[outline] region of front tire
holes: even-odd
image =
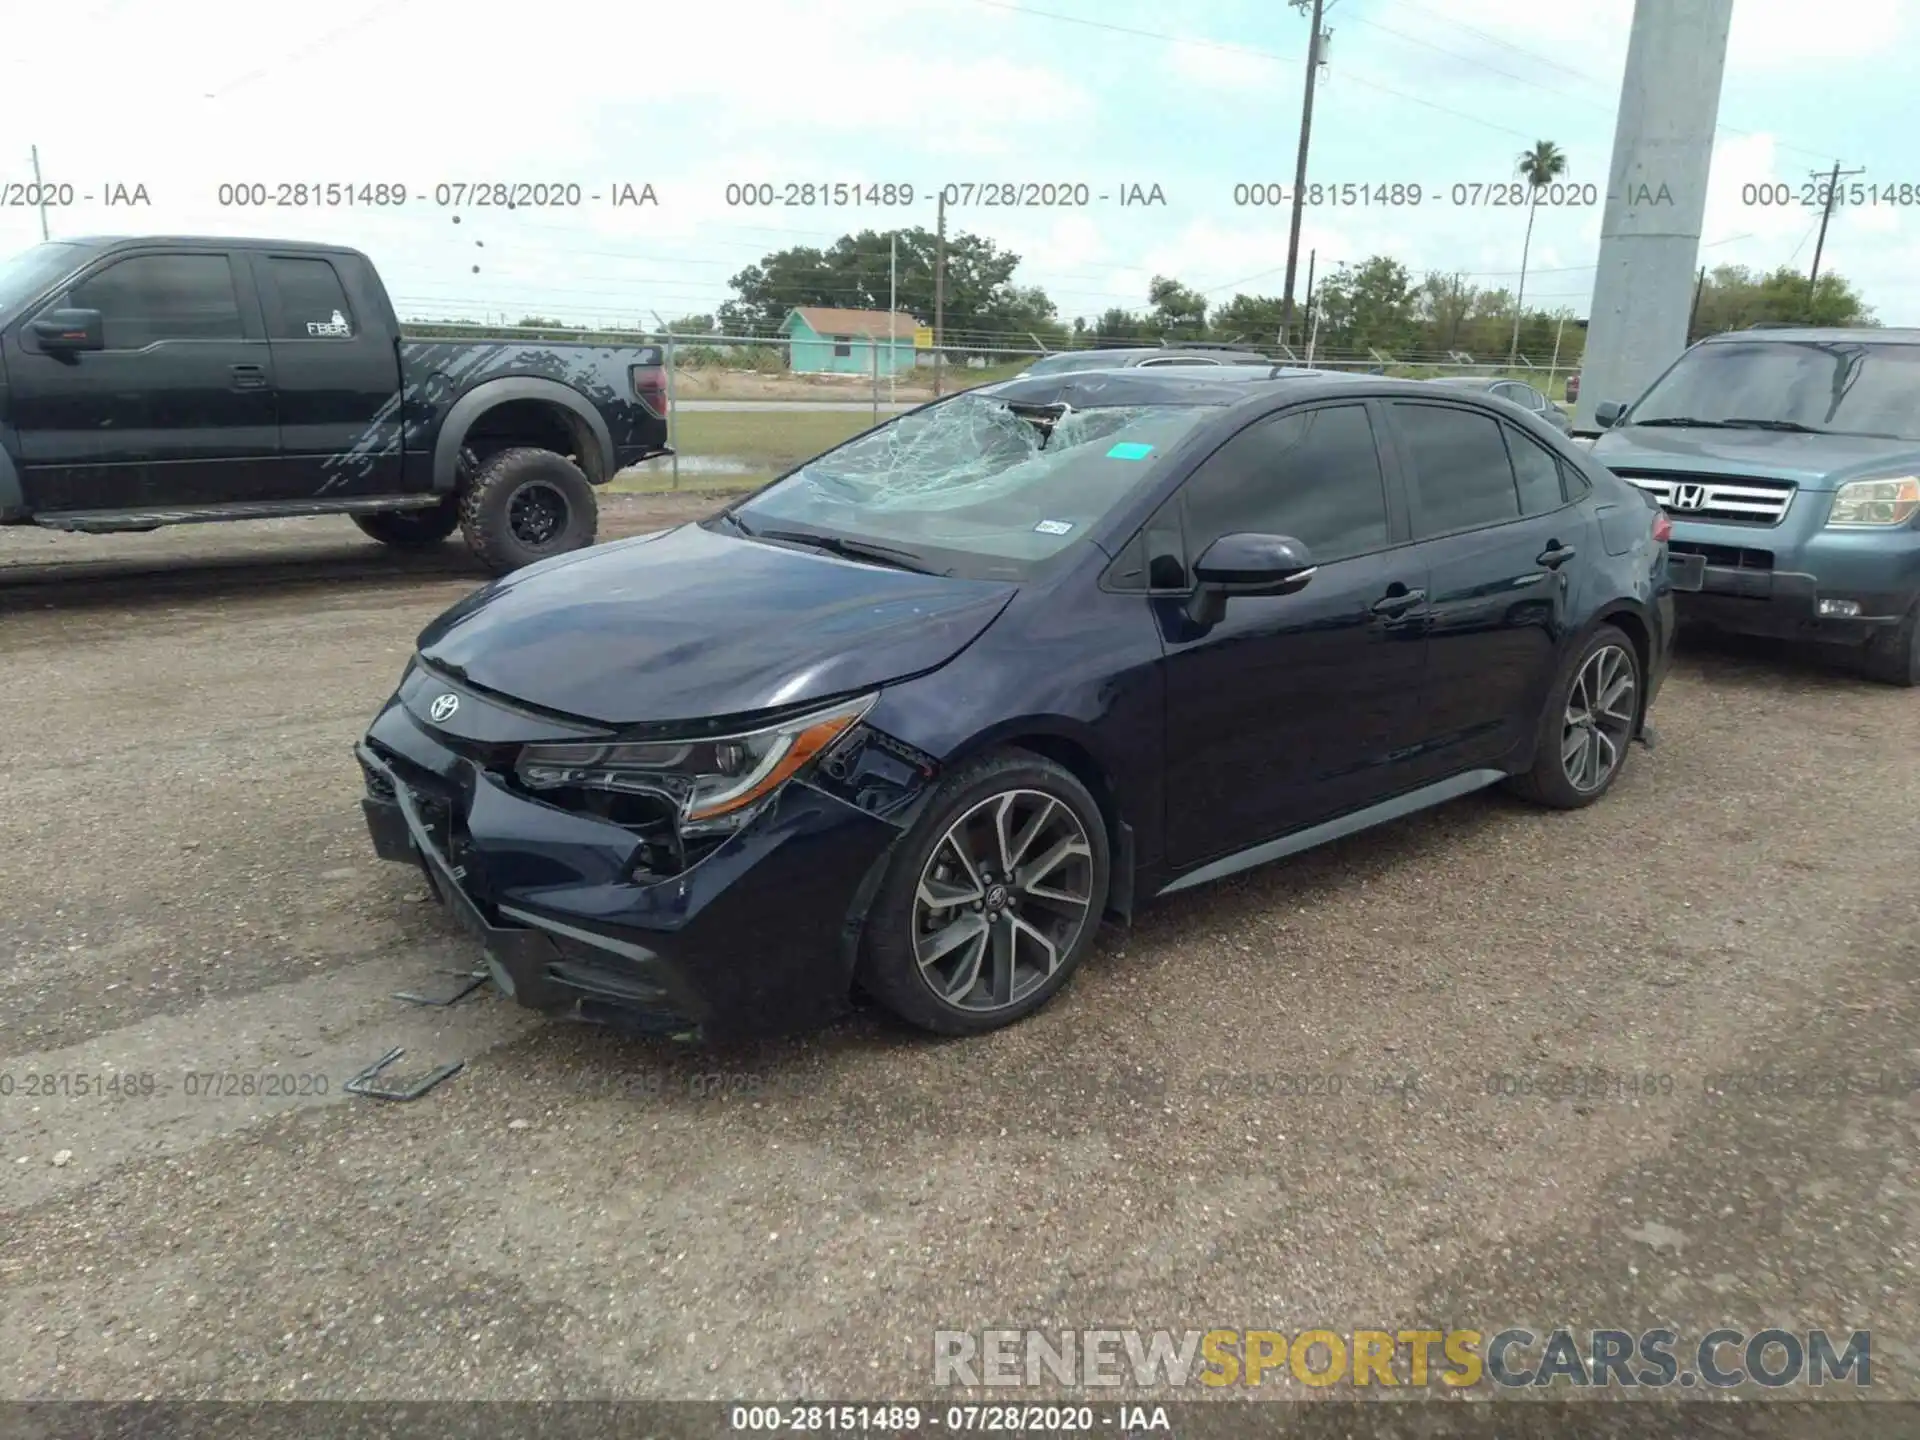
[[[895,854],[868,915],[860,977],[866,991],[904,1022],[944,1035],[977,1035],[1008,1025],[1038,1010],[1066,984],[1095,940],[1108,893],[1110,858],[1104,817],[1086,787],[1066,768],[1028,751],[1006,750],[978,759],[955,773],[940,788]]]
[[[1876,633],[1868,640],[1862,655],[1862,669],[1868,677],[1881,683],[1903,688],[1912,688],[1920,684],[1920,603],[1907,612],[1899,625]]]
[[[357,527],[372,539],[395,549],[412,550],[429,548],[446,540],[460,524],[459,498],[450,495],[433,507],[356,514],[352,518]]]
[[[501,576],[541,560],[593,544],[597,525],[597,500],[592,486],[574,462],[553,451],[518,446],[500,451],[478,466],[462,495],[459,521],[470,550],[488,571]]]
[[[1591,804],[1608,791],[1624,767],[1629,747],[1640,725],[1643,701],[1643,677],[1639,655],[1631,640],[1615,626],[1601,625],[1576,652],[1551,691],[1541,722],[1532,769],[1509,782],[1514,792],[1531,802],[1558,809],[1577,809]]]

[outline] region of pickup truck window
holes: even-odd
[[[145,254],[117,261],[74,287],[67,303],[76,308],[99,310],[103,318],[105,344],[108,349],[137,349],[162,340],[239,340],[244,338],[239,303],[229,260],[221,254]]]
[[[345,288],[331,263],[324,259],[275,257],[268,262],[270,275],[279,295],[278,315],[269,313],[270,339],[351,339],[356,332]]]
[[[16,254],[0,264],[0,323],[10,318],[16,311],[36,298],[42,287],[55,281],[80,258],[83,253],[78,246],[60,242],[48,242]]]

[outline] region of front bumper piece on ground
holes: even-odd
[[[631,874],[634,837],[617,825],[571,814],[517,794],[467,760],[444,750],[397,707],[385,712],[355,752],[368,781],[362,806],[374,848],[382,859],[417,865],[450,915],[479,942],[496,987],[526,1007],[650,1034],[709,1041],[813,1026],[847,1009],[860,922],[879,867],[899,832],[893,825],[803,783],[792,781],[748,827],[684,872],[667,880],[642,883]]]

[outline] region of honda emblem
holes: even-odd
[[[1690,483],[1688,484],[1676,484],[1673,492],[1672,505],[1676,510],[1695,511],[1704,508],[1707,502],[1707,488],[1704,484]]]

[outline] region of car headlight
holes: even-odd
[[[675,805],[678,830],[684,835],[716,834],[740,828],[759,804],[848,732],[872,705],[878,693],[748,732],[719,737],[638,743],[530,745],[521,750],[515,769],[522,784],[535,791],[575,787],[663,797]]]
[[[1845,483],[1837,489],[1827,523],[1828,527],[1889,527],[1905,524],[1920,512],[1920,477],[1905,476],[1893,478],[1862,480]]]

